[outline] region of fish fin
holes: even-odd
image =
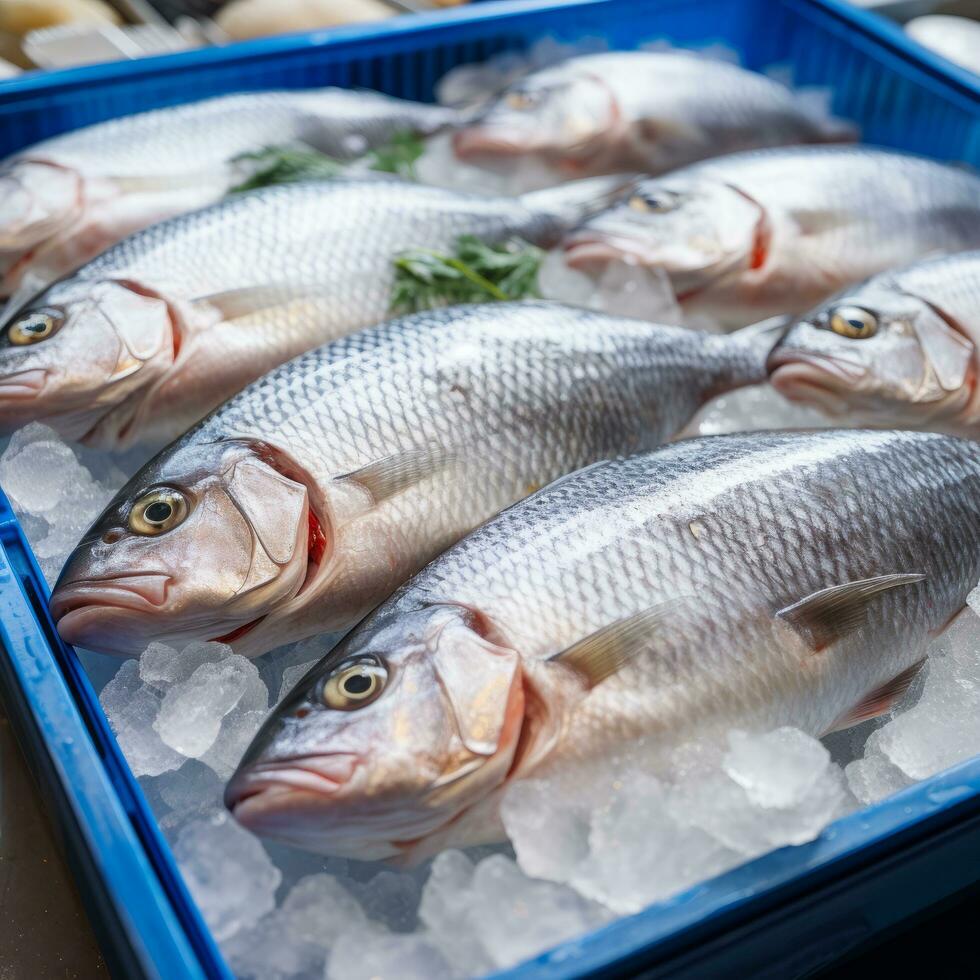
[[[909,689],[925,662],[923,658],[888,681],[865,695],[857,704],[834,720],[831,725],[824,734],[845,729],[888,712],[899,702]]]
[[[558,663],[575,671],[590,689],[616,673],[649,646],[651,635],[667,614],[673,603],[666,603],[646,608],[635,614],[603,627],[549,658],[549,662]]]
[[[234,320],[250,316],[272,308],[285,305],[298,299],[315,295],[320,291],[315,288],[299,284],[287,284],[283,283],[249,287],[225,291],[196,298],[193,302],[195,306],[205,306],[217,309],[224,320]]]
[[[541,190],[525,193],[519,199],[522,205],[530,211],[537,214],[543,213],[549,215],[569,228],[606,209],[623,197],[639,179],[639,175],[631,174],[616,175],[584,178]]]
[[[832,209],[808,208],[799,207],[789,209],[790,216],[794,221],[802,234],[815,236],[851,225],[854,221],[854,216],[845,211]]]
[[[356,470],[339,476],[334,479],[354,481],[367,489],[377,504],[424,480],[445,469],[458,459],[458,454],[434,446],[397,453],[384,457]]]
[[[913,584],[924,580],[926,576],[919,573],[898,573],[878,576],[830,587],[816,592],[791,605],[779,610],[776,615],[797,629],[809,642],[814,651],[818,652],[839,639],[862,628],[871,601],[882,593],[896,587]]]
[[[188,188],[199,188],[201,184],[213,181],[220,176],[220,173],[195,172],[195,173],[150,175],[113,175],[107,178],[122,192],[132,194],[166,192],[176,191]]]

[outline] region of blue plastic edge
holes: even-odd
[[[0,659],[0,691],[17,736],[27,753],[48,800],[55,799],[60,807],[50,815],[59,830],[83,897],[109,918],[102,923],[89,914],[106,958],[118,976],[231,980],[231,976],[174,863],[168,847],[106,721],[97,698],[74,651],[59,640],[47,610],[49,590],[24,535],[4,495],[0,491],[0,645],[5,656]],[[80,867],[77,843],[79,834],[84,848]],[[27,706],[28,713],[16,710],[17,700]],[[127,950],[119,951],[119,939],[125,939]],[[42,746],[47,750],[40,759],[37,750]]]
[[[74,653],[57,641],[42,603],[31,603],[28,591],[43,599],[47,592],[27,543],[8,509],[0,515],[0,641],[9,655],[0,674],[7,696],[24,697],[37,730],[27,735],[44,743],[59,781],[74,792],[64,794],[76,826],[147,974],[166,977],[231,976],[185,887],[134,778],[125,763]],[[959,829],[980,838],[980,760],[974,760],[917,785],[888,800],[836,822],[811,844],[776,851],[578,940],[564,944],[500,976],[522,977],[586,975],[647,956],[654,947],[666,952],[734,919],[764,912],[782,895],[789,901],[812,887],[829,886],[833,874],[874,875],[886,857]],[[449,26],[507,19],[522,22],[531,14],[555,9],[553,0],[506,0],[378,25],[287,36],[130,62],[90,66],[27,76],[0,83],[0,104],[109,80],[123,84],[129,79],[208,65],[261,60],[270,55],[349,43],[360,45],[398,35],[435,31]],[[839,0],[785,0],[784,4],[834,23],[850,37],[857,29],[868,45],[893,52],[907,75],[910,69],[971,109],[977,109],[980,80],[921,47],[875,13],[856,9]],[[621,0],[566,0],[567,10],[622,6]],[[73,688],[89,717],[85,719],[73,697]]]

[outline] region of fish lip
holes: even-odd
[[[83,614],[107,608],[143,611],[160,608],[166,601],[172,576],[164,573],[146,572],[115,576],[99,579],[80,579],[57,586],[48,606],[60,632],[67,621],[69,626]]]
[[[832,416],[843,416],[849,412],[849,406],[846,400],[829,387],[816,384],[812,377],[801,373],[800,368],[810,367],[799,361],[792,361],[770,372],[769,382],[779,394],[790,401],[814,406]]]
[[[517,156],[528,151],[527,145],[502,135],[495,135],[495,128],[483,126],[471,126],[453,134],[452,141],[453,153],[459,160],[468,160],[485,155],[494,155]]]
[[[854,362],[802,350],[790,346],[778,345],[770,354],[767,360],[767,369],[772,377],[778,369],[792,366],[805,365],[847,384],[851,384],[862,379],[867,373],[866,368]]]
[[[40,394],[46,384],[49,372],[43,368],[36,368],[16,372],[0,377],[0,400],[20,401],[35,398]]]
[[[323,753],[316,755],[304,755],[279,759],[273,762],[253,764],[246,769],[235,774],[226,787],[224,795],[225,806],[239,821],[244,815],[246,827],[248,818],[256,816],[257,800],[262,799],[267,803],[271,799],[290,797],[298,793],[334,799],[340,788],[350,782],[361,760],[355,753]]]
[[[619,260],[633,258],[645,264],[649,264],[652,258],[643,243],[627,238],[616,238],[594,235],[572,235],[567,238],[563,249],[566,263],[570,268],[582,270]]]

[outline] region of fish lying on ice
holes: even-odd
[[[455,110],[395,99],[372,92],[333,88],[310,91],[276,91],[227,95],[185,105],[158,109],[100,123],[40,142],[21,151],[0,164],[0,296],[10,296],[26,278],[36,289],[75,269],[124,236],[160,220],[207,205],[222,197],[237,178],[231,161],[238,155],[272,145],[306,144],[342,160],[357,156],[404,130],[428,135],[461,118]]]
[[[451,139],[457,158],[496,169],[521,166],[531,159],[553,172],[555,179],[627,171],[660,174],[711,156],[762,147],[854,140],[855,128],[805,110],[789,89],[758,73],[684,52],[633,51],[585,55],[534,72],[514,84],[472,121],[456,128]]]
[[[916,673],[929,637],[944,630],[980,577],[980,444],[933,433],[826,431],[812,433],[750,434],[683,441],[651,454],[589,467],[515,505],[447,551],[377,609],[304,677],[267,721],[226,789],[226,803],[240,822],[255,832],[313,850],[361,858],[421,859],[444,846],[468,845],[502,838],[497,810],[502,788],[548,759],[595,760],[640,737],[664,752],[660,765],[679,744],[739,729],[761,731],[791,724],[817,736],[889,710]]]
[[[596,460],[654,447],[677,433],[703,402],[718,392],[765,379],[765,361],[777,335],[769,328],[719,336],[539,302],[449,308],[398,319],[303,355],[247,388],[146,465],[113,499],[70,557],[52,594],[51,609],[63,639],[91,649],[135,657],[152,641],[222,640],[247,657],[322,631],[347,628],[450,543],[501,509],[559,476]]]
[[[621,204],[597,215],[566,239],[565,258],[570,267],[597,274],[611,261],[622,258],[665,272],[684,312],[705,315],[728,325],[740,325],[777,314],[804,312],[847,285],[931,253],[980,247],[980,177],[930,160],[878,149],[843,147],[804,147],[758,151],[707,161],[658,179],[642,182]]]
[[[114,450],[142,441],[159,444],[174,438],[256,377],[302,352],[389,316],[396,253],[408,248],[450,249],[460,235],[472,234],[490,242],[517,236],[547,247],[592,211],[607,204],[624,186],[620,178],[595,178],[516,198],[487,198],[383,179],[363,178],[272,187],[230,199],[193,214],[182,215],[131,236],[13,312],[0,332],[0,430],[8,431],[40,419],[66,436]]]
[[[809,313],[796,322],[770,358],[771,382],[789,400],[815,405],[831,415],[847,416],[869,424],[926,428],[980,437],[980,392],[978,388],[980,332],[980,250],[937,257],[878,275]]]

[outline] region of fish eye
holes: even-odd
[[[667,191],[647,192],[637,191],[629,198],[628,205],[632,210],[642,213],[663,213],[668,212],[676,208],[679,202],[678,196]]]
[[[532,108],[537,104],[538,100],[537,96],[527,91],[515,91],[506,95],[504,102],[513,110],[526,111]]]
[[[879,323],[878,318],[874,313],[859,307],[843,306],[835,309],[831,314],[829,320],[829,327],[835,333],[841,336],[853,339],[867,339],[876,333]]]
[[[7,336],[11,344],[18,346],[24,346],[34,344],[44,340],[56,333],[63,321],[63,316],[56,310],[47,308],[27,313],[10,324],[7,331]]]
[[[132,532],[140,535],[149,536],[161,534],[178,526],[185,518],[189,509],[186,497],[178,490],[164,487],[151,490],[138,499],[129,514],[128,525]]]
[[[348,661],[339,665],[327,676],[322,685],[320,697],[325,706],[337,710],[355,710],[373,702],[383,691],[388,678],[388,672],[385,666],[374,658],[363,658],[352,662]]]

